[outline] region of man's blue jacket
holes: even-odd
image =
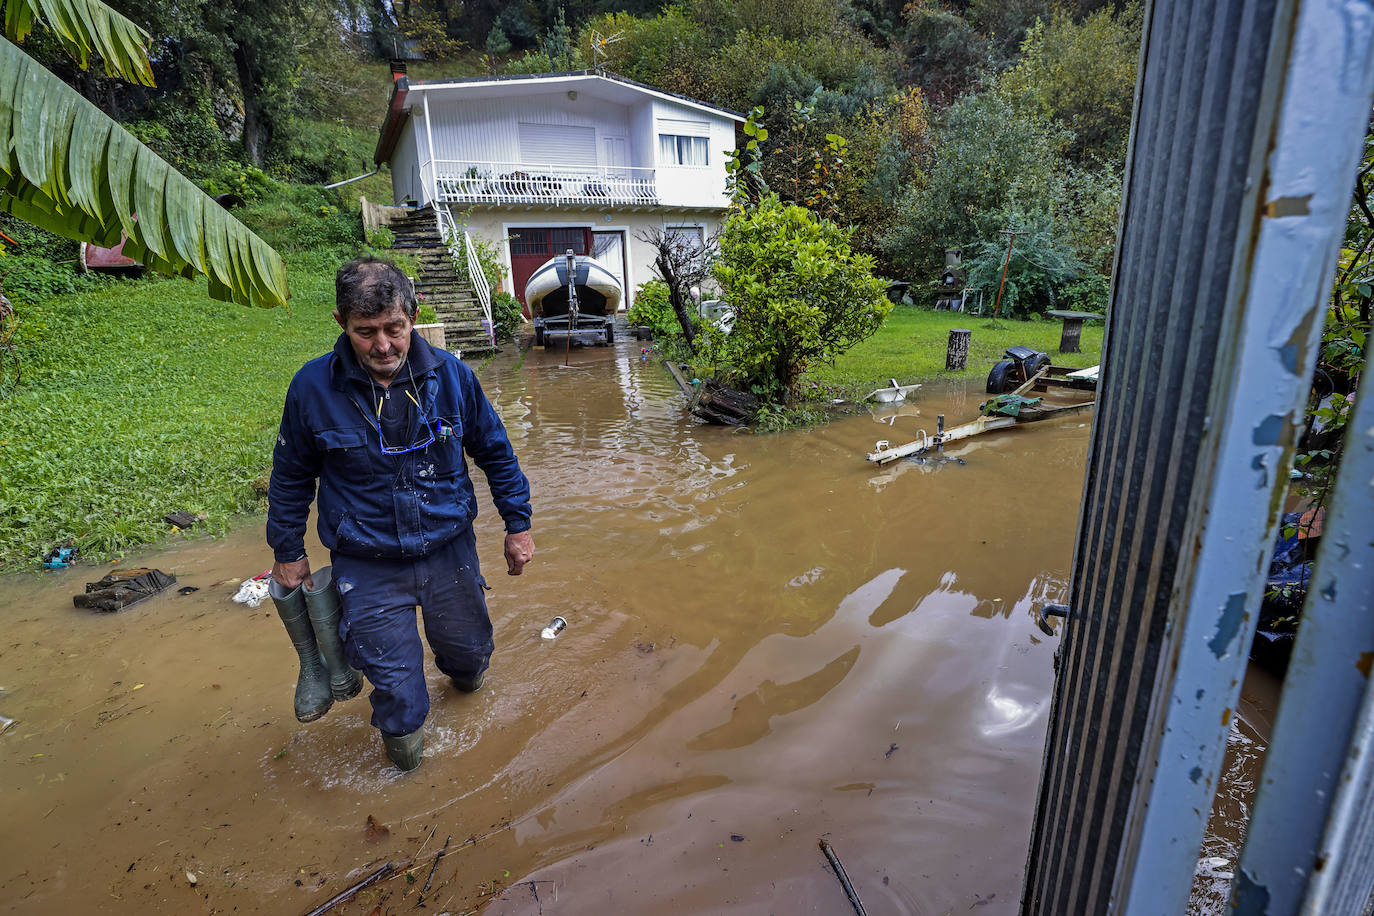
[[[425,447],[399,455],[383,455],[378,439],[377,410],[369,377],[358,362],[346,335],[341,334],[332,352],[304,364],[289,386],[274,454],[266,535],[277,561],[292,562],[305,554],[303,538],[318,478],[318,532],[324,547],[351,556],[400,559],[426,556],[462,533],[477,515],[476,497],[463,452],[467,452],[484,472],[495,503],[510,534],[531,528],[530,490],[502,424],[471,369],[449,353],[436,350],[412,330],[407,363],[392,391],[414,379],[416,396],[431,430],[436,422],[452,432]],[[388,440],[388,446],[412,444]]]

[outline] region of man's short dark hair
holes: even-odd
[[[413,320],[416,313],[416,300],[411,282],[393,263],[376,257],[367,256],[355,259],[344,265],[336,274],[336,307],[341,318],[346,323],[350,317],[371,318],[384,313],[394,306],[400,306],[406,315]]]

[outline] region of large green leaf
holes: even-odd
[[[37,20],[45,23],[64,47],[75,57],[83,69],[87,66],[90,54],[94,52],[103,60],[107,74],[150,86],[154,83],[148,55],[149,36],[147,32],[98,0],[6,0],[5,35],[11,42],[23,42]]]
[[[161,272],[186,275],[199,271],[209,277],[211,296],[236,302],[269,307],[284,304],[289,295],[284,265],[275,251],[174,169],[59,79],[34,62],[11,43],[0,38],[0,209],[65,237],[107,246],[127,234],[124,253]]]

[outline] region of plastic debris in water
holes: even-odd
[[[232,598],[234,602],[241,603],[253,608],[258,607],[269,595],[270,571],[243,582],[238,591]]]
[[[549,626],[548,626],[541,631],[541,638],[548,640],[554,639],[567,625],[567,621],[561,616],[555,616]]]
[[[75,547],[56,547],[43,559],[43,564],[46,569],[53,570],[65,568],[73,562],[80,552]]]
[[[2,715],[0,715],[0,734],[2,734],[14,725],[16,724],[16,720],[12,718]]]

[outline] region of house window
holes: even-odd
[[[688,226],[669,226],[665,228],[664,234],[691,250],[701,250],[704,246],[703,230],[701,226],[690,225]]]
[[[661,164],[685,166],[708,166],[708,139],[704,137],[667,134],[659,134],[659,157]]]

